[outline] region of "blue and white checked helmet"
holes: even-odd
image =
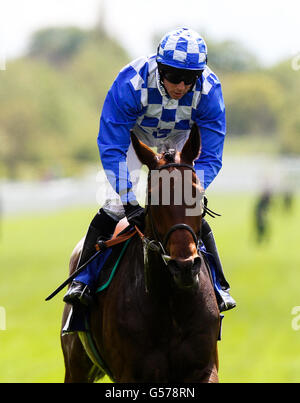
[[[187,28],[180,28],[176,30],[168,32],[160,41],[157,52],[157,62],[180,69],[197,70],[202,70],[205,68],[207,59],[207,47],[203,38],[196,32]]]

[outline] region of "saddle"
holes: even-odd
[[[95,291],[95,294],[105,290],[110,284],[116,272],[130,242],[132,241],[133,237],[123,241],[110,247],[110,253],[106,254],[106,258],[101,260],[100,272],[97,283],[97,287]],[[80,305],[71,306],[69,314],[65,324],[62,330],[62,335],[80,331],[81,332],[88,331],[89,308],[80,304]],[[126,220],[121,220],[118,225],[113,236],[113,240],[118,235],[126,233],[129,228]]]

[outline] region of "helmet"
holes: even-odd
[[[207,47],[203,38],[196,32],[190,29],[184,27],[173,31],[168,32],[160,41],[157,52],[157,62],[162,64],[181,69],[194,70],[202,70],[205,68],[207,60]]]

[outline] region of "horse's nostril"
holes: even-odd
[[[170,259],[168,263],[168,267],[170,271],[173,275],[177,275],[180,271],[180,268],[175,259]]]
[[[193,276],[199,273],[201,264],[201,260],[200,256],[195,258],[184,260],[174,259],[170,259],[168,263],[168,267],[171,273],[176,276]]]
[[[200,257],[196,257],[194,260],[192,269],[192,273],[194,276],[198,274],[199,274],[201,266],[201,262],[202,262]]]

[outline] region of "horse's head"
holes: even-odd
[[[193,167],[193,161],[199,156],[201,144],[199,129],[195,123],[181,152],[174,150],[167,150],[159,155],[137,139],[133,132],[131,136],[132,142],[137,155],[141,162],[149,167],[148,186],[148,199],[146,228],[145,233],[155,241],[163,258],[177,285],[184,288],[193,286],[197,284],[201,263],[201,258],[198,254],[197,247],[198,239],[201,227],[202,203],[203,190]]]

